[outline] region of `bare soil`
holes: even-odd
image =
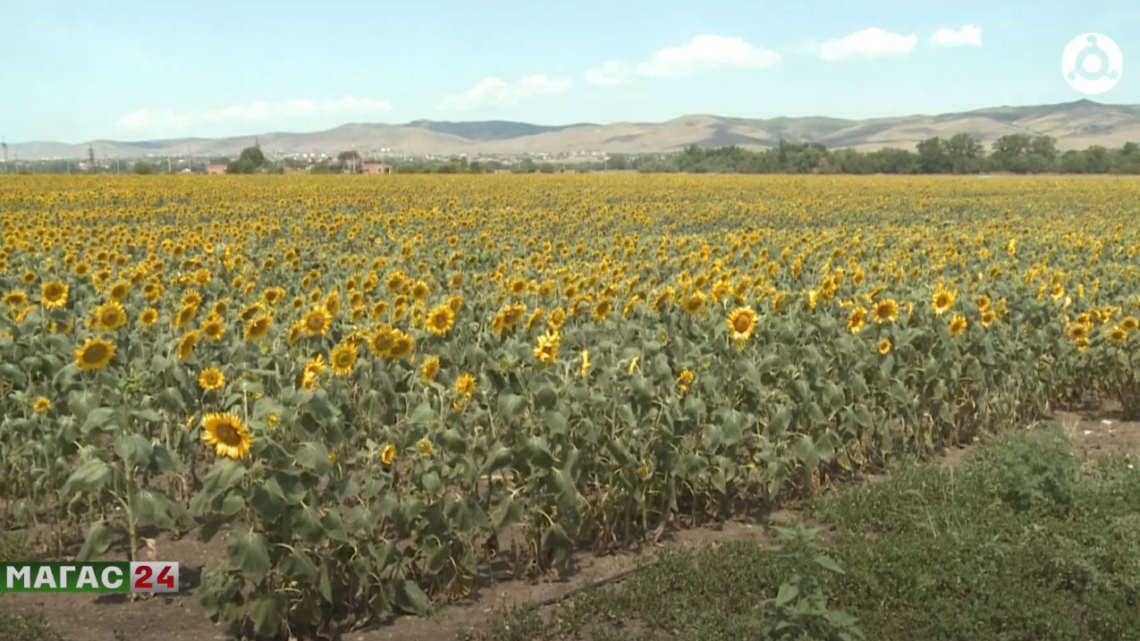
[[[718,526],[669,532],[655,545],[647,545],[638,551],[600,556],[581,552],[574,557],[571,571],[558,579],[535,583],[513,579],[477,587],[469,600],[444,606],[427,618],[399,616],[380,626],[348,633],[336,638],[346,641],[447,641],[468,630],[479,629],[496,615],[514,607],[551,605],[578,591],[626,576],[644,563],[651,563],[661,549],[704,549],[737,540],[764,540],[765,523],[783,524],[797,516],[794,505],[748,523],[730,521]],[[160,639],[167,641],[217,641],[239,638],[235,629],[209,623],[198,602],[199,574],[208,559],[224,555],[225,537],[224,531],[208,543],[201,542],[193,531],[174,541],[165,533],[156,537],[158,559],[179,560],[183,592],[174,597],[159,597],[133,601],[125,595],[94,596],[81,594],[10,594],[3,597],[3,606],[18,611],[36,611],[46,615],[52,627],[68,641],[117,641],[121,639]],[[1075,453],[1083,463],[1116,452],[1140,452],[1140,423],[1119,421],[1114,407],[1104,407],[1095,409],[1058,411],[1053,418],[1064,425],[1072,438]],[[940,463],[954,465],[966,458],[974,446],[947,450]],[[106,554],[106,559],[127,559],[124,544],[117,544]],[[870,476],[864,480],[871,483],[880,477]]]

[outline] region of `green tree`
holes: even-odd
[[[251,174],[265,169],[267,161],[258,143],[254,145],[244,148],[240,154],[238,159],[229,163],[226,170],[226,174]]]
[[[155,173],[154,166],[145,161],[140,160],[134,163],[133,170],[134,173],[140,175],[149,175]]]

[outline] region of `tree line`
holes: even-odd
[[[1023,134],[1007,134],[995,140],[987,151],[982,143],[969,134],[958,134],[948,138],[932,137],[918,143],[914,151],[890,147],[865,153],[851,149],[830,150],[820,143],[791,143],[782,141],[775,147],[761,151],[750,151],[736,146],[704,149],[692,144],[680,153],[642,163],[637,169],[642,172],[728,173],[967,174],[1006,172],[1022,174],[1047,173],[1088,174],[1140,174],[1140,146],[1130,141],[1117,150],[1098,145],[1082,150],[1058,151],[1054,137]]]

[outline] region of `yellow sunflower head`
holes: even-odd
[[[95,337],[91,337],[75,350],[75,358],[76,364],[81,370],[88,371],[100,370],[106,368],[114,357],[116,350],[114,343]]]
[[[440,369],[440,359],[436,355],[431,355],[424,359],[421,368],[422,377],[424,382],[428,383],[434,380]]]
[[[183,335],[178,344],[177,349],[177,357],[179,361],[186,361],[192,356],[199,341],[200,335],[197,330],[192,330]]]
[[[249,320],[245,329],[243,339],[249,342],[260,340],[267,336],[272,326],[272,316],[268,314],[261,314]]]
[[[756,327],[757,315],[751,306],[745,306],[734,309],[729,315],[727,321],[733,340],[740,342],[748,340],[753,334]]]
[[[41,304],[45,307],[51,309],[60,308],[64,306],[68,300],[69,288],[67,284],[60,281],[47,281],[41,287]]]
[[[455,318],[455,311],[448,305],[441,305],[434,308],[428,313],[426,321],[427,329],[433,334],[437,336],[441,336],[445,334],[452,328]]]
[[[124,325],[127,319],[126,312],[122,304],[117,301],[112,301],[97,307],[95,311],[95,319],[98,328],[103,331],[113,331]]]
[[[202,389],[208,391],[215,391],[221,389],[225,383],[225,375],[218,369],[213,367],[209,367],[202,370],[198,379],[199,384]]]
[[[330,366],[333,372],[338,376],[347,376],[352,372],[357,360],[357,351],[355,345],[349,342],[345,342],[338,345],[331,350],[329,357]]]
[[[239,460],[248,456],[253,442],[253,436],[240,418],[232,414],[213,413],[205,416],[202,421],[203,429],[203,441],[208,445],[214,447],[216,456]]]
[[[949,328],[950,335],[954,337],[961,336],[968,329],[968,321],[962,314],[955,314],[950,321]]]
[[[897,303],[894,299],[886,299],[876,303],[873,308],[872,315],[875,322],[880,324],[890,322],[897,320],[899,313],[899,307]]]
[[[459,377],[455,385],[456,392],[468,397],[472,395],[476,386],[476,378],[467,372]]]
[[[312,307],[302,318],[306,335],[311,336],[322,336],[326,334],[331,324],[331,315],[324,307]]]

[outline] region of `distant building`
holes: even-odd
[[[210,163],[207,168],[207,174],[212,175],[216,175],[225,174],[227,165],[220,163]]]
[[[391,168],[387,163],[369,162],[365,162],[363,165],[363,173],[368,174],[391,174]]]
[[[286,174],[303,174],[309,172],[309,167],[300,168],[298,167],[285,167],[284,172]]]

